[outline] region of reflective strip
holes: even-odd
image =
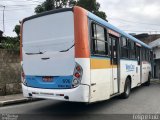
[[[104,59],[91,58],[91,69],[99,69],[112,68],[117,68],[117,65],[111,65],[110,60]]]

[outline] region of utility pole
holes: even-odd
[[[3,7],[3,34],[5,31],[5,27],[4,18],[5,6],[1,5],[0,6],[1,7]]]
[[[5,32],[5,28],[4,17],[5,6],[3,6],[3,34]]]

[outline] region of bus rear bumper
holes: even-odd
[[[23,84],[22,83],[23,96],[26,97],[38,98],[49,99],[59,100],[66,101],[83,102],[89,102],[89,86],[87,85],[80,85],[76,88],[68,89],[46,89],[36,88],[28,87]]]

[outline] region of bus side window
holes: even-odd
[[[145,58],[146,56],[146,61],[148,61],[148,51],[149,50],[145,49],[146,53],[145,56],[146,54]]]
[[[136,59],[136,52],[135,43],[132,41],[130,41],[130,59]]]
[[[154,58],[153,51],[150,51],[150,56],[149,57],[151,63]]]
[[[151,51],[147,50],[147,60],[150,61],[149,56],[150,56],[150,52]]]
[[[144,47],[142,47],[142,52],[141,50],[142,57],[143,62],[144,61],[148,61],[148,50]]]
[[[91,43],[92,47],[91,45],[92,50],[92,54],[99,55],[108,55],[108,50],[107,35],[106,37],[107,33],[107,30],[103,27],[97,24],[93,23],[92,22],[92,26],[91,30],[92,28],[92,32],[91,41],[92,41]]]
[[[143,62],[143,46],[141,49],[141,59]]]
[[[128,39],[124,37],[122,37],[121,40],[121,57],[124,58],[129,58],[129,52],[128,43]]]
[[[140,64],[140,47],[138,46],[136,46],[136,56],[138,63],[139,66]]]
[[[109,43],[108,41],[109,47],[109,54],[111,57],[111,48],[112,50],[111,43],[111,37],[109,37]]]

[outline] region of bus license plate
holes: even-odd
[[[45,76],[44,78],[43,76],[43,81],[46,82],[52,82],[53,81],[53,77],[49,76]]]

